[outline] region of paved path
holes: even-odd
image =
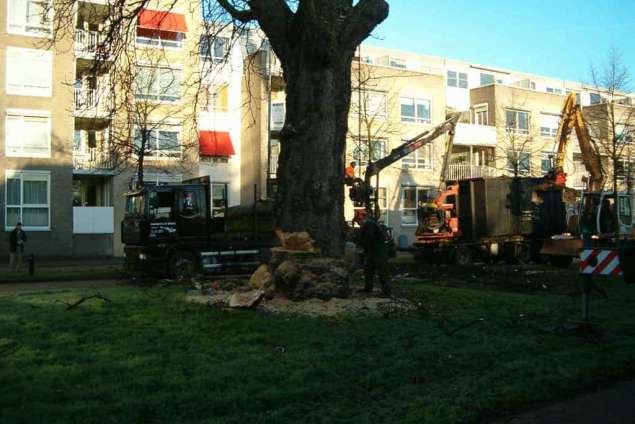
[[[110,287],[122,283],[122,280],[98,280],[96,281],[65,281],[43,282],[34,282],[12,283],[0,284],[0,295],[5,295],[19,292],[36,291],[43,291],[53,289],[86,288],[91,288]]]
[[[580,395],[570,400],[561,402],[528,412],[511,415],[506,418],[497,420],[490,424],[635,424],[635,381],[628,381]]]

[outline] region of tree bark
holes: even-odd
[[[287,82],[287,111],[284,130],[281,135],[281,152],[279,160],[278,188],[279,192],[278,214],[280,226],[287,231],[307,230],[317,242],[323,253],[329,256],[336,256],[342,254],[344,231],[344,164],[348,115],[351,93],[350,78],[352,55],[345,55],[328,67],[307,58],[285,66],[285,78]]]

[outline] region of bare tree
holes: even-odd
[[[601,155],[606,158],[603,162],[603,173],[610,178],[610,188],[616,194],[621,185],[619,179],[623,178],[627,187],[631,185],[631,162],[633,158],[633,146],[635,134],[635,108],[632,103],[634,98],[630,93],[632,81],[629,68],[624,64],[621,51],[615,49],[611,49],[604,64],[599,67],[592,65],[590,71],[591,80],[595,91],[594,95],[596,99],[591,106],[586,107],[583,112],[589,125],[589,129]]]

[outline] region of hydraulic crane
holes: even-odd
[[[587,189],[591,191],[602,190],[604,179],[600,157],[596,150],[582,113],[581,107],[576,101],[576,93],[570,93],[566,98],[562,110],[562,118],[558,128],[556,139],[558,148],[553,168],[548,175],[556,184],[564,186],[566,181],[566,175],[564,172],[564,164],[572,130],[575,130],[581,152],[583,163],[590,177],[588,182]]]
[[[379,174],[382,170],[416,150],[422,147],[445,133],[449,133],[448,147],[444,159],[444,165],[441,178],[443,179],[447,162],[447,158],[452,145],[456,125],[461,114],[453,113],[447,120],[433,128],[425,131],[395,148],[386,156],[374,162],[369,162],[366,169],[364,179],[359,179],[354,182],[349,192],[349,196],[356,205],[364,205],[366,214],[375,218],[379,216],[379,207],[372,183],[372,177],[376,177],[376,185],[378,185]]]

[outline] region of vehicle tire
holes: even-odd
[[[455,249],[453,261],[455,265],[462,266],[468,266],[472,264],[473,256],[472,250],[467,247],[459,247]]]
[[[198,261],[196,257],[192,252],[184,251],[177,251],[171,255],[168,268],[170,278],[190,278],[196,275],[198,271]]]
[[[549,258],[551,264],[556,267],[558,268],[565,269],[569,268],[573,260],[573,257],[569,256],[551,255]]]

